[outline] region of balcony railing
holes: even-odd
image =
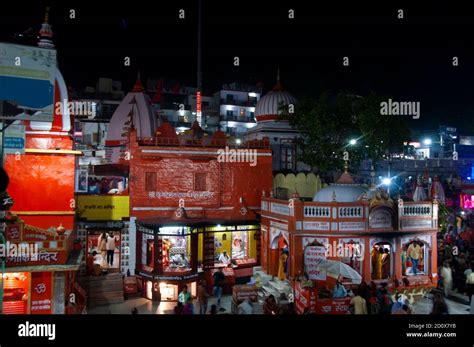
[[[257,102],[257,101],[238,100],[232,100],[224,99],[220,99],[220,103],[224,105],[245,106],[243,107],[255,107]]]
[[[412,205],[404,205],[402,211],[402,216],[431,216],[432,214],[432,205],[430,204],[416,204]]]
[[[306,206],[305,204],[304,209],[304,217],[318,217],[329,218],[330,216],[330,207],[312,206]]]
[[[363,217],[363,207],[361,206],[359,207],[340,207],[339,210],[339,218],[359,218]]]
[[[249,117],[231,116],[230,116],[225,115],[221,116],[221,121],[225,122],[228,121],[241,122],[252,123],[256,123],[255,119],[253,117]]]
[[[260,140],[253,140],[247,141],[239,145],[228,143],[227,139],[211,139],[213,138],[195,139],[182,137],[174,138],[167,138],[155,137],[153,138],[142,138],[138,140],[139,146],[168,146],[191,147],[220,147],[222,148],[227,146],[238,149],[241,148],[266,149],[270,149],[270,144],[268,139]]]

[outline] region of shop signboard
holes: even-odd
[[[43,249],[39,249],[37,253],[35,251],[29,251],[24,254],[13,255],[6,257],[6,267],[23,266],[53,265],[65,264],[67,260],[67,253],[65,250],[49,251]],[[32,247],[28,248],[31,250]]]
[[[316,300],[316,292],[315,288],[306,288],[302,287],[301,282],[296,282],[295,287],[295,296],[294,296],[296,312],[299,314],[303,314],[307,311],[310,313],[314,313],[316,305],[315,306]]]
[[[315,314],[331,314],[340,315],[349,313],[350,302],[351,298],[350,297],[342,299],[320,299],[316,302],[315,309]]]
[[[120,221],[124,218],[128,218],[130,216],[129,211],[129,196],[114,196],[106,195],[108,196],[96,195],[80,195],[78,198],[78,209],[81,217],[91,221]]]
[[[5,137],[3,141],[4,147],[4,154],[25,154],[25,126],[18,124],[11,124],[5,131]],[[1,133],[0,136],[4,136]]]
[[[52,272],[33,272],[31,276],[31,305],[30,310],[31,314],[52,314]]]
[[[307,275],[310,280],[319,280],[323,281],[326,280],[326,273],[319,270],[318,267],[321,262],[326,258],[326,251],[325,247],[321,246],[306,246],[304,252],[304,259],[305,271]]]

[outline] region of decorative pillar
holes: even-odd
[[[364,251],[363,272],[362,277],[364,282],[369,283],[370,283],[372,279],[372,275],[371,262],[372,261],[371,256],[370,238],[366,238],[365,240]]]
[[[394,251],[392,256],[394,260],[394,276],[399,282],[402,280],[403,276],[403,271],[402,273],[403,266],[401,257],[402,251],[401,237],[396,237],[394,241],[395,243],[395,251]]]
[[[154,265],[153,274],[162,274],[163,270],[163,257],[162,244],[162,240],[160,236],[159,235],[159,231],[154,230],[154,239],[153,243],[154,247],[154,256],[153,263]]]
[[[192,230],[190,239],[191,241],[191,254],[190,265],[193,272],[197,272],[198,264],[198,251],[199,235],[196,230]]]

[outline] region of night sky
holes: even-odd
[[[342,2],[331,1],[332,5],[309,1],[217,1],[203,0],[203,87],[205,92],[214,92],[223,83],[235,81],[251,84],[263,81],[265,92],[274,85],[278,66],[285,87],[297,97],[318,95],[325,90],[348,90],[363,95],[371,91],[393,96],[398,101],[421,101],[421,119],[408,123],[415,128],[437,128],[440,123],[456,126],[461,130],[474,121],[474,11],[464,2],[452,2],[440,6],[427,2],[419,5],[390,2],[375,5],[370,2],[347,5]],[[144,80],[148,77],[164,77],[166,82],[180,81],[182,85],[196,85],[197,1],[150,1],[134,0],[96,4],[70,1],[36,1],[29,3],[21,1],[10,1],[2,6],[0,14],[0,41],[15,41],[13,35],[32,27],[35,33],[40,29],[46,4],[51,5],[50,22],[53,26],[60,67],[68,84],[78,88],[88,85],[93,86],[100,76],[121,80],[126,91],[132,87],[139,69]],[[131,56],[131,67],[123,66],[123,56]],[[350,56],[350,67],[342,67],[343,56]],[[233,67],[233,56],[240,56],[240,67]],[[459,67],[452,67],[452,56],[459,56]],[[405,19],[397,19],[398,8],[404,9]],[[178,10],[185,9],[186,19],[178,19]],[[70,8],[76,9],[76,19],[69,19]],[[295,19],[288,19],[289,8],[295,9]]]

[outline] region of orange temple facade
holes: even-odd
[[[330,290],[335,286],[336,278],[318,271],[314,264],[326,259],[342,262],[354,269],[362,278],[358,283],[345,278],[338,278],[349,288],[356,287],[362,281],[368,284],[373,281],[376,285],[387,284],[389,288],[408,293],[421,292],[437,284],[437,251],[438,201],[410,202],[401,200],[393,201],[384,192],[374,189],[366,190],[354,183],[348,174],[344,173],[338,183],[326,187],[317,192],[313,201],[301,201],[297,196],[289,201],[276,199],[272,197],[263,197],[261,204],[261,227],[262,239],[261,262],[264,271],[273,276],[281,275],[281,254],[286,250],[288,257],[285,276],[296,288],[302,279],[312,279],[317,287]]]

